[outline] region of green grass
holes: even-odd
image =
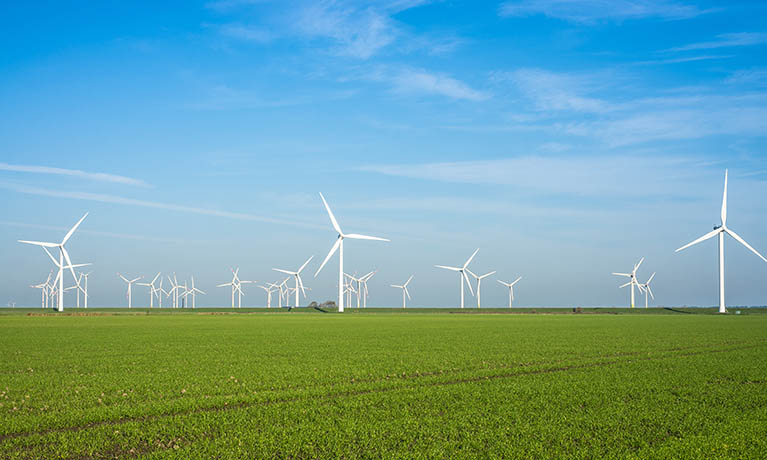
[[[93,311],[101,316],[29,316],[10,314],[0,317],[0,458],[514,458],[765,458],[767,440],[767,315],[746,313],[741,316],[663,312],[632,314],[444,314],[413,312],[404,315],[370,308],[368,314],[211,314]]]

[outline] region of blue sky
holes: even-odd
[[[243,278],[276,281],[272,267],[292,269],[314,254],[305,279],[314,300],[334,299],[337,264],[335,258],[315,280],[311,277],[335,238],[317,192],[323,191],[345,230],[389,237],[392,243],[352,242],[347,245],[346,268],[359,273],[380,270],[370,283],[372,305],[398,305],[400,292],[389,287],[414,274],[411,305],[456,305],[458,294],[457,278],[432,264],[459,265],[478,247],[475,272],[497,271],[503,281],[523,276],[516,295],[519,306],[625,305],[628,293],[609,272],[627,270],[644,255],[640,279],[658,271],[654,284],[660,305],[712,305],[716,303],[716,243],[712,240],[677,255],[674,250],[717,225],[725,167],[730,169],[730,226],[763,254],[767,251],[767,27],[767,5],[759,2],[710,2],[638,0],[463,2],[403,0],[359,2],[223,0],[206,2],[22,2],[0,6],[0,253],[3,261],[0,303],[38,304],[38,292],[26,286],[43,281],[51,267],[43,251],[16,243],[16,239],[59,240],[86,210],[91,213],[69,245],[75,262],[94,262],[90,285],[92,305],[124,305],[124,285],[114,273],[148,276],[159,271],[194,277],[206,294],[199,305],[227,305],[229,292],[213,285],[230,280],[229,267],[240,266]],[[728,304],[767,305],[767,265],[732,240],[727,241]],[[507,291],[495,281],[483,283],[483,305],[504,305]],[[250,289],[244,301],[247,306],[266,302],[261,290]]]

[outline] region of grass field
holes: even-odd
[[[767,454],[767,314],[726,315],[646,312],[639,314],[462,314],[377,311],[373,314],[274,313],[270,314],[141,314],[142,310],[117,315],[36,317],[10,313],[0,316],[0,458],[458,458],[765,458]]]

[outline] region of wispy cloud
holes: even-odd
[[[680,177],[684,175],[685,168],[680,167],[694,165],[696,161],[686,157],[635,155],[551,156],[524,156],[489,160],[403,164],[366,165],[359,168],[364,171],[394,176],[445,182],[473,184],[503,185],[549,193],[564,194],[590,195],[607,193],[611,196],[617,193],[623,196],[640,195],[661,195],[668,192],[672,178],[676,180],[674,187],[678,187]],[[647,181],[642,188],[626,187],[626,180],[629,176]]]
[[[767,86],[767,69],[749,69],[745,70],[739,70],[732,73],[725,81],[726,83],[736,85]]]
[[[695,56],[675,58],[640,61],[633,63],[636,65],[656,65],[673,64],[708,60],[725,59],[734,57],[732,55],[703,55],[699,56]]]
[[[346,99],[352,97],[356,94],[356,90],[348,90],[330,91],[325,93],[315,92],[308,94],[294,94],[280,98],[275,97],[264,98],[261,92],[253,90],[233,88],[227,85],[217,85],[208,89],[206,94],[198,101],[188,104],[188,108],[203,110],[222,110],[287,107]]]
[[[610,109],[608,103],[597,98],[586,96],[585,93],[590,92],[596,78],[564,73],[556,73],[534,68],[526,68],[508,72],[496,72],[491,75],[491,79],[496,82],[511,81],[523,94],[533,102],[537,110],[550,111],[557,111],[570,110],[582,112],[603,112]]]
[[[157,237],[142,235],[120,233],[89,230],[81,228],[77,230],[79,234],[83,234],[111,238],[144,241],[150,241],[166,243],[181,243],[202,242],[202,240],[187,240],[174,237],[170,238]],[[26,223],[10,221],[0,221],[0,225],[21,228],[26,228],[48,230],[65,233],[71,228],[47,225]]]
[[[445,74],[433,73],[423,70],[409,69],[405,69],[398,72],[391,77],[394,91],[398,93],[405,93],[410,94],[415,93],[444,96],[453,99],[460,99],[474,101],[479,101],[487,99],[489,97],[486,93],[472,88],[463,82]]]
[[[140,179],[106,173],[94,172],[88,172],[80,170],[67,169],[54,167],[31,165],[17,165],[5,163],[0,163],[0,170],[5,171],[41,174],[59,175],[76,177],[90,180],[128,185],[144,187],[149,187],[149,184]]]
[[[243,40],[260,43],[265,43],[269,42],[275,38],[275,35],[271,32],[263,28],[257,26],[238,24],[225,24],[218,27],[219,31],[222,35]]]
[[[767,33],[740,32],[738,33],[729,33],[717,35],[715,40],[695,43],[668,49],[665,51],[674,52],[696,50],[724,48],[729,47],[754,46],[755,45],[767,44]]]
[[[107,194],[101,194],[85,192],[55,190],[4,182],[0,182],[0,187],[19,193],[41,196],[79,200],[123,205],[157,209],[217,217],[248,221],[252,221],[309,228],[325,228],[321,226],[302,222],[279,219],[251,214],[173,204],[160,202],[141,200]]]
[[[702,10],[696,6],[677,2],[661,0],[519,0],[503,3],[499,9],[499,15],[507,17],[541,15],[578,23],[591,23],[608,20],[617,21],[655,17],[667,20],[675,20],[692,18],[713,10]]]

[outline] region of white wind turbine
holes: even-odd
[[[299,307],[300,303],[299,288],[302,294],[306,297],[304,286],[302,280],[300,276],[301,271],[304,269],[313,258],[312,254],[297,271],[290,271],[282,269],[273,268],[273,270],[290,275],[295,277],[295,307]]]
[[[406,307],[406,295],[408,299],[410,299],[410,295],[408,290],[407,287],[410,282],[413,278],[413,275],[411,275],[406,282],[402,285],[390,285],[391,287],[398,288],[402,289],[402,308],[405,309]]]
[[[650,287],[650,283],[653,279],[656,273],[654,272],[650,277],[645,283],[639,283],[638,287],[639,287],[640,292],[644,292],[645,296],[645,308],[648,308],[648,293],[654,301],[654,295]]]
[[[231,286],[231,304],[234,309],[234,302],[235,290],[238,294],[238,307],[236,308],[241,308],[241,300],[243,293],[242,288],[242,284],[253,283],[257,283],[254,281],[240,280],[238,276],[239,267],[235,269],[231,269],[233,276],[232,282],[217,285],[217,287],[222,287]]]
[[[721,226],[715,226],[713,230],[705,235],[677,249],[676,252],[678,252],[703,241],[718,236],[719,249],[719,313],[726,313],[725,299],[724,264],[724,233],[728,234],[767,263],[767,259],[754,249],[744,240],[726,225],[727,215],[727,191],[728,173],[726,169],[721,212]]]
[[[267,283],[264,285],[258,285],[258,287],[266,291],[267,297],[267,308],[271,308],[271,305],[272,293],[279,288],[276,284],[271,283]]]
[[[330,218],[333,227],[338,234],[336,241],[327,256],[314,275],[316,277],[320,272],[327,262],[338,249],[339,251],[339,266],[338,289],[338,312],[344,312],[344,301],[343,303],[344,285],[343,256],[343,244],[345,238],[382,241],[390,241],[389,239],[358,234],[344,234],[341,229],[329,206],[321,192],[320,194],[321,198]]]
[[[459,273],[460,279],[461,308],[464,308],[464,280],[469,288],[472,295],[474,295],[472,289],[471,284],[466,274],[466,270],[468,266],[479,250],[479,247],[475,251],[462,267],[455,267],[440,265],[435,265],[435,267],[449,270],[454,271]]]
[[[83,278],[84,280],[83,290],[84,296],[84,308],[87,309],[88,307],[89,294],[88,293],[88,276],[92,273],[90,272],[86,273],[81,273],[82,280]]]
[[[178,291],[183,287],[178,284],[177,278],[175,272],[172,279],[169,274],[167,277],[171,285],[171,289],[165,294],[169,297],[172,296],[173,308],[178,308],[178,298],[179,296]]]
[[[477,299],[477,309],[481,308],[481,280],[496,273],[496,271],[493,271],[480,276],[474,274],[471,270],[467,269],[467,270],[477,281],[477,291],[476,295]]]
[[[632,310],[635,306],[635,296],[634,287],[639,285],[638,281],[636,277],[636,273],[639,267],[643,262],[644,256],[634,267],[631,273],[618,273],[614,272],[611,274],[618,276],[622,276],[630,278],[628,282],[618,287],[621,288],[630,286],[631,294],[630,296],[631,300],[631,305]]]
[[[119,273],[117,273],[117,274],[122,280],[126,282],[128,286],[127,291],[128,304],[128,308],[132,308],[132,285],[137,281],[143,278],[143,276],[141,276],[131,280],[129,280]]]
[[[42,307],[41,308],[45,309],[48,305],[48,299],[50,288],[50,283],[52,275],[52,272],[50,272],[45,282],[41,283],[37,285],[30,285],[31,288],[41,289],[41,303]]]
[[[19,240],[19,242],[43,247],[59,270],[57,278],[59,286],[58,289],[58,305],[57,309],[59,312],[63,311],[63,297],[64,293],[63,282],[63,272],[65,268],[69,268],[75,282],[79,285],[70,257],[64,246],[82,222],[88,216],[87,212],[69,231],[65,236],[61,243],[54,243],[33,241]],[[47,248],[59,248],[59,259],[57,263]],[[65,260],[67,265],[63,265]]]
[[[499,283],[505,286],[509,289],[509,308],[512,308],[512,304],[514,299],[514,292],[513,287],[516,283],[522,279],[521,275],[514,281],[510,283],[508,283],[498,280]]]
[[[192,296],[192,303],[191,308],[194,309],[196,308],[196,294],[200,294],[205,295],[207,294],[203,291],[195,287],[194,277],[192,275],[191,280],[191,288],[188,293]]]
[[[348,279],[347,283],[353,287],[355,282],[358,286],[352,290],[356,296],[357,300],[357,308],[360,309],[360,297],[362,293],[361,290],[361,278],[357,278],[354,276],[345,273],[345,275]],[[351,299],[350,294],[347,298],[349,307],[351,308]]]
[[[359,281],[362,285],[361,287],[363,291],[363,308],[367,307],[366,303],[369,293],[367,283],[378,271],[372,271],[365,275],[360,278]]]
[[[153,300],[156,293],[156,288],[154,284],[160,276],[161,274],[159,271],[157,274],[150,283],[136,283],[137,285],[149,287],[150,308],[153,308]]]

